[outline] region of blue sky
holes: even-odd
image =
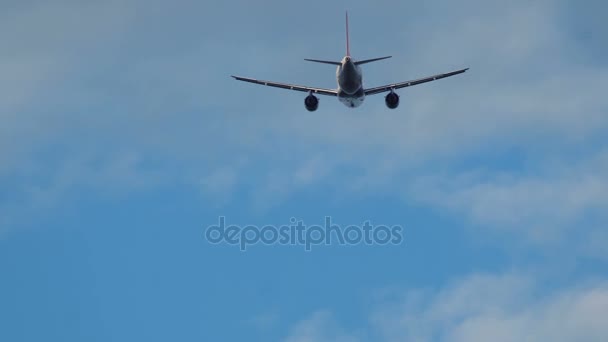
[[[181,2],[131,0],[81,3],[4,0],[0,6],[0,218],[0,341],[167,341],[238,340],[300,342],[341,341],[604,341],[608,338],[608,292],[608,85],[606,3],[599,1],[486,1],[378,2],[350,1],[297,3],[281,1]],[[256,245],[243,252],[233,246],[208,244],[203,231],[224,215],[231,224],[286,225],[293,216],[309,224],[322,224],[326,215],[340,225],[371,223],[403,226],[404,242],[394,246],[319,246],[307,253],[302,246]],[[344,9],[350,10],[352,55],[359,59],[390,55],[394,58],[364,66],[364,85],[373,86],[469,67],[466,74],[400,91],[401,105],[397,110],[386,109],[382,95],[367,97],[362,107],[350,110],[334,99],[321,97],[319,111],[307,113],[301,93],[235,82],[230,74],[331,88],[335,86],[335,68],[304,62],[302,58],[341,59],[344,53]]]

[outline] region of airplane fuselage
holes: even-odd
[[[336,75],[338,87],[338,91],[337,96],[340,102],[351,108],[358,107],[363,103],[365,96],[362,80],[362,71],[360,67],[354,63],[350,56],[347,56],[342,59],[341,63],[337,68]]]

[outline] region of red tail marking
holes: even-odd
[[[346,55],[349,56],[350,56],[349,35],[349,25],[348,16],[348,12],[346,12]]]

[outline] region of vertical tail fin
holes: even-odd
[[[348,15],[348,11],[346,11],[346,55],[349,56],[350,56],[350,52],[349,37],[349,24]]]

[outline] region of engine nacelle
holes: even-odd
[[[307,110],[311,112],[317,110],[319,103],[319,101],[317,97],[311,94],[305,98],[305,99],[304,103]]]
[[[385,100],[386,106],[391,109],[394,109],[398,107],[399,103],[399,96],[395,93],[391,91],[387,96],[386,94]]]

